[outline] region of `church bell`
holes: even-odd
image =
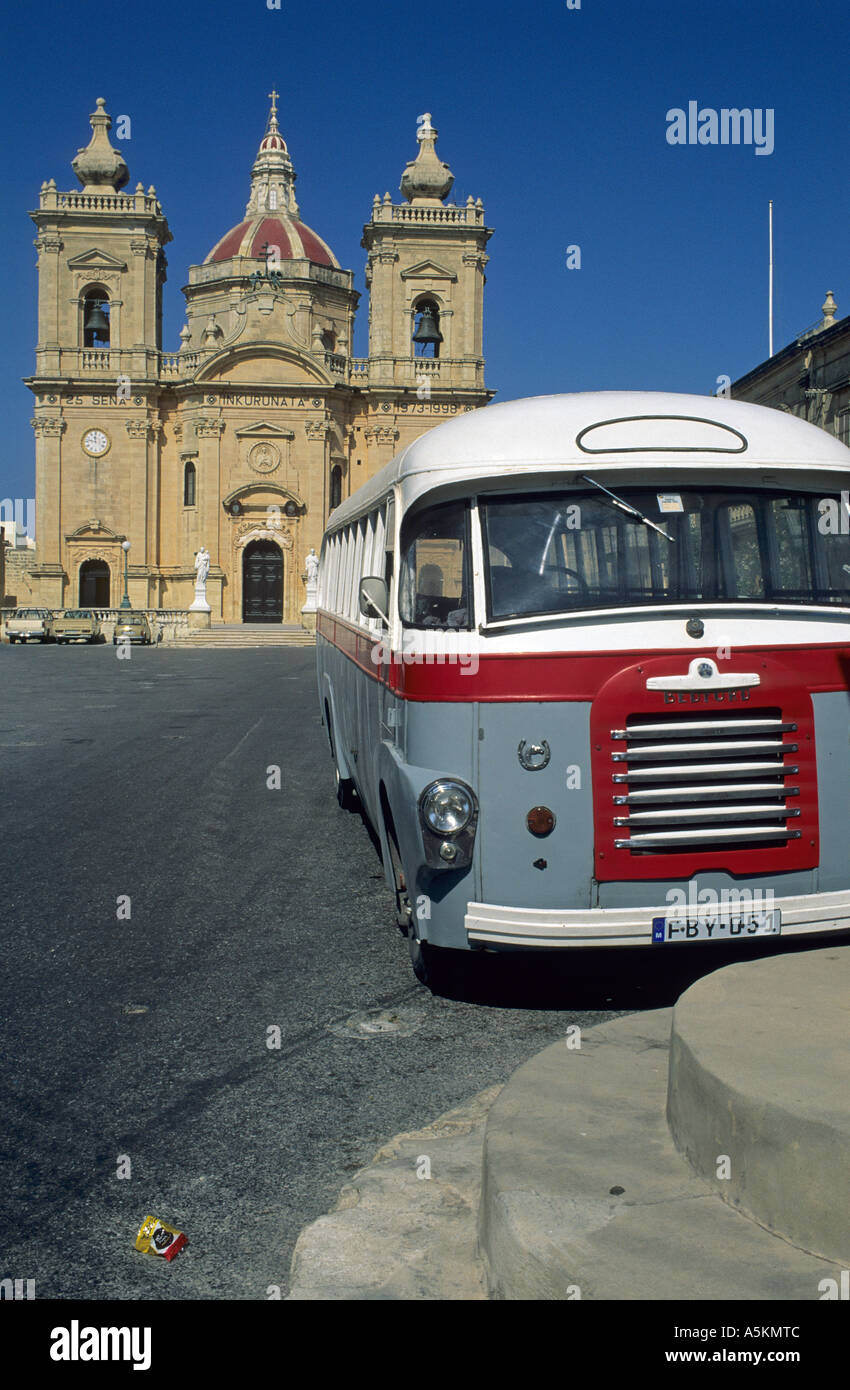
[[[413,341],[417,343],[426,344],[430,343],[435,345],[443,340],[443,336],[439,330],[434,315],[434,311],[430,305],[426,305],[422,311],[418,327],[413,335]]]
[[[86,333],[90,333],[95,337],[108,339],[110,334],[109,320],[104,313],[100,302],[96,302],[92,307],[85,324]]]

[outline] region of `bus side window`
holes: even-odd
[[[392,594],[392,589],[394,574],[395,519],[395,499],[391,496],[387,501],[384,511],[384,543],[385,551],[383,565],[383,573],[387,586],[388,594]]]
[[[341,565],[340,582],[337,601],[337,609],[341,616],[347,618],[351,604],[350,599],[353,586],[353,553],[354,545],[351,526],[346,526],[341,533]]]
[[[402,542],[403,564],[401,576],[400,608],[403,621],[409,625],[428,628],[468,628],[471,624],[470,592],[469,579],[468,513],[466,502],[449,502],[432,507],[415,515],[405,524]]]
[[[317,607],[322,608],[327,606],[327,594],[329,589],[330,569],[332,550],[331,542],[327,537],[322,544],[320,554],[317,594]]]
[[[382,512],[372,512],[366,520],[366,535],[362,563],[362,576],[380,576],[383,559],[384,535],[384,524]],[[379,632],[383,626],[382,620],[377,615],[367,618],[361,616],[360,621],[366,625],[373,634]]]
[[[366,554],[366,520],[362,518],[353,525],[354,552],[352,582],[348,616],[350,620],[356,623],[363,623],[367,622],[360,614],[359,600],[360,580],[368,572],[363,568]]]

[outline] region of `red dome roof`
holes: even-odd
[[[263,244],[279,248],[279,260],[307,259],[313,263],[339,269],[339,264],[330,249],[319,236],[304,224],[284,213],[251,217],[227,232],[206,257],[204,264],[226,260],[239,255],[261,261],[264,257]]]

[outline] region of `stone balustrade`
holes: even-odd
[[[390,222],[450,226],[484,226],[484,207],[469,203],[464,207],[436,205],[397,205],[390,203],[374,203],[371,219],[373,223]]]
[[[158,373],[160,380],[175,381],[192,379],[205,361],[221,349],[216,347],[189,351],[171,352],[146,352],[141,363],[139,349],[89,348],[62,351],[62,371],[68,358],[74,363],[70,370],[82,376],[109,377],[112,391],[116,376],[125,375],[132,381],[137,380],[146,360],[148,373]],[[464,385],[482,385],[484,359],[458,358],[400,357],[373,362],[369,357],[351,357],[343,353],[323,350],[319,358],[330,375],[339,380],[365,385],[377,367],[384,376],[389,369],[394,384],[416,385],[418,376],[437,378],[448,375]]]
[[[151,215],[161,215],[161,206],[157,197],[141,192],[126,194],[112,191],[94,194],[79,192],[61,192],[54,186],[44,185],[40,194],[40,208],[45,209],[54,209],[73,212],[113,212],[118,214],[139,213]]]
[[[143,612],[149,619],[154,640],[168,642],[175,641],[187,636],[189,632],[188,610],[177,609],[133,608],[133,612]],[[111,641],[117,619],[125,610],[117,608],[93,608],[89,609],[100,619],[102,633],[106,640]]]

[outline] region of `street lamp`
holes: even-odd
[[[131,608],[128,592],[128,553],[131,547],[129,540],[125,540],[122,544],[122,548],[124,552],[124,594],[120,606],[121,609],[127,609]]]

